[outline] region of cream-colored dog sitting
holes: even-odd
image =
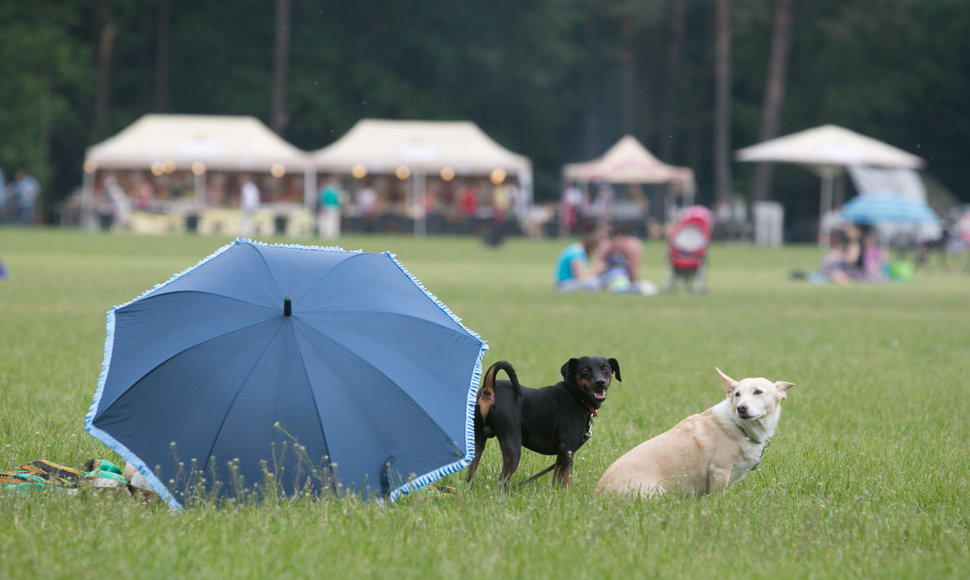
[[[764,378],[747,378],[737,382],[718,369],[727,398],[704,412],[687,417],[671,429],[638,445],[619,458],[605,471],[596,488],[598,494],[611,492],[632,493],[648,496],[678,490],[697,495],[723,491],[757,466],[770,438],[775,432],[780,416],[780,405],[792,383],[783,381],[772,382]]]

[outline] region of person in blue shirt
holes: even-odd
[[[603,289],[603,283],[600,277],[601,262],[598,258],[604,241],[600,236],[593,234],[586,234],[580,242],[574,242],[565,247],[557,256],[555,271],[555,282],[557,290],[564,292],[579,290],[597,291]]]

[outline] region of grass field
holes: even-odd
[[[571,489],[554,490],[548,478],[504,495],[496,483],[500,462],[497,444],[491,443],[473,488],[464,486],[461,472],[442,481],[458,489],[449,497],[407,497],[392,505],[321,499],[218,508],[203,504],[180,513],[116,497],[0,494],[0,573],[9,578],[390,578],[958,578],[970,568],[970,276],[930,269],[905,284],[858,286],[811,285],[787,279],[791,269],[812,270],[821,256],[816,247],[760,248],[716,244],[712,249],[708,296],[558,295],[551,288],[552,263],[561,243],[554,240],[512,240],[496,251],[466,238],[353,237],[340,241],[343,248],[394,252],[402,263],[491,346],[484,363],[509,359],[526,385],[539,386],[558,381],[558,368],[572,355],[601,354],[619,359],[624,381],[613,386],[594,427],[594,435],[577,456]],[[98,380],[105,338],[105,312],[202,259],[230,239],[210,237],[140,237],[69,231],[0,228],[0,258],[8,270],[0,289],[0,470],[40,457],[74,467],[93,457],[119,459],[82,428]],[[794,382],[777,433],[758,470],[720,496],[697,499],[670,497],[648,502],[594,499],[591,492],[602,470],[627,449],[723,397],[715,365],[736,378],[759,376]],[[665,274],[663,243],[645,247],[644,276],[659,283]],[[524,452],[518,479],[549,465],[550,458]]]

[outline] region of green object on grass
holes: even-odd
[[[912,280],[915,272],[915,265],[913,261],[907,260],[898,260],[890,263],[890,279],[894,281],[906,282]]]

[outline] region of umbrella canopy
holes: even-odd
[[[820,223],[832,205],[833,180],[849,166],[875,166],[882,167],[919,168],[925,165],[924,159],[882,142],[841,127],[829,124],[769,140],[737,151],[736,156],[739,161],[752,162],[780,162],[801,164],[807,166],[821,177],[820,213],[819,217]]]
[[[844,205],[840,215],[841,220],[849,222],[871,225],[886,223],[919,225],[926,224],[939,224],[939,218],[930,207],[924,204],[902,196],[889,194],[870,194],[855,197]]]
[[[202,483],[203,492],[224,496],[275,491],[265,487],[271,480],[285,494],[329,489],[391,498],[465,467],[474,453],[473,412],[485,344],[388,254],[348,252],[335,248],[269,245],[240,239],[130,302],[109,311],[104,360],[97,390],[84,424],[87,430],[136,466],[158,493],[175,509]]]

